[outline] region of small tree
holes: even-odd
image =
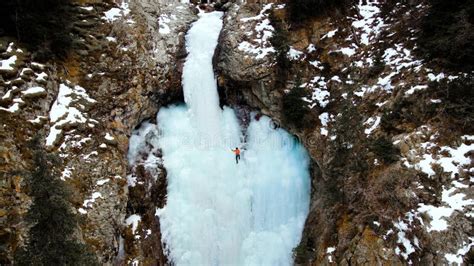
[[[349,150],[353,148],[359,148],[357,146],[365,146],[365,142],[366,137],[364,133],[363,120],[362,116],[355,105],[352,101],[353,96],[353,92],[351,90],[348,94],[347,98],[343,100],[341,105],[338,111],[334,125],[331,130],[331,134],[338,137],[333,141],[334,150]]]
[[[290,45],[289,35],[286,23],[280,18],[276,15],[274,10],[272,10],[269,17],[274,30],[272,37],[270,39],[271,44],[275,49],[275,54],[277,65],[276,81],[278,87],[284,87],[288,79],[289,72],[292,66],[292,64],[288,57],[288,52],[290,49],[289,43]]]
[[[27,178],[27,182],[33,202],[26,216],[26,220],[33,225],[29,231],[29,237],[24,246],[17,250],[15,257],[15,264],[20,265],[97,265],[96,259],[87,249],[85,245],[80,243],[75,239],[74,234],[77,224],[77,216],[71,211],[71,207],[68,200],[70,194],[64,183],[53,175],[50,169],[58,162],[57,158],[46,153],[39,143],[39,137],[35,137],[30,144],[32,150],[34,167],[31,173],[31,176]]]
[[[383,53],[380,51],[378,51],[375,55],[374,61],[373,64],[369,69],[367,76],[369,78],[375,78],[377,77],[383,72],[386,65],[383,59]]]
[[[336,137],[330,143],[330,148],[335,155],[334,159],[327,167],[331,170],[327,173],[333,177],[333,178],[338,179],[350,176],[357,176],[360,178],[357,182],[365,181],[365,174],[368,169],[367,158],[368,151],[367,146],[367,138],[364,132],[363,119],[357,108],[353,102],[353,92],[349,91],[347,98],[343,100],[339,109],[333,125],[329,130],[330,136]],[[340,183],[339,181],[335,181],[333,182]]]
[[[380,137],[376,139],[371,143],[371,149],[379,159],[380,159],[385,163],[390,164],[395,162],[399,160],[399,158],[400,150],[395,146],[394,146],[392,142],[386,138],[382,137]]]
[[[309,111],[306,103],[302,98],[308,95],[305,90],[301,85],[299,81],[298,81],[292,90],[288,94],[284,95],[282,102],[283,112],[284,118],[287,123],[295,126],[300,129],[304,126],[305,117]]]
[[[452,81],[444,80],[437,82],[432,82],[430,85],[430,92],[434,97],[439,98],[442,102],[440,106],[444,114],[451,118],[456,125],[467,132],[472,132],[474,128],[474,75],[469,75],[464,77],[460,77]]]

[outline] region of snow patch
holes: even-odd
[[[117,39],[115,37],[107,36],[106,39],[107,41],[112,42],[117,42]]]
[[[352,26],[360,30],[361,32],[360,42],[365,45],[369,45],[370,41],[377,37],[377,36],[385,25],[381,17],[379,17],[380,9],[376,6],[377,2],[375,2],[360,0],[358,6],[360,17],[359,17],[353,21]]]
[[[297,60],[304,59],[304,53],[290,46],[290,48],[287,54],[290,59],[293,60]]]
[[[431,205],[420,204],[418,210],[420,212],[426,212],[432,219],[430,223],[427,228],[427,232],[436,231],[442,231],[448,229],[448,224],[445,218],[449,218],[455,210],[463,211],[466,206],[470,206],[474,205],[474,199],[465,199],[466,195],[463,193],[456,193],[457,188],[453,187],[449,189],[443,187],[442,196],[442,201],[444,206],[438,206],[438,207]]]
[[[0,60],[0,70],[6,70],[10,71],[15,69],[11,66],[13,65],[14,66],[15,65],[17,60],[17,56],[15,55],[13,55],[7,59],[3,60]]]
[[[332,38],[334,35],[335,37],[335,35],[338,30],[339,29],[335,29],[335,30],[330,31],[321,37],[321,39],[328,38]]]
[[[115,139],[111,134],[107,132],[105,136],[104,137],[105,139],[109,141],[113,141]]]
[[[85,208],[92,208],[93,203],[99,198],[103,198],[101,193],[99,192],[93,192],[93,193],[90,198],[84,201],[83,206]]]
[[[464,243],[462,248],[461,248],[454,254],[451,253],[445,254],[445,258],[449,263],[453,264],[462,265],[463,263],[464,256],[469,252],[474,245],[474,237],[469,237],[469,239],[470,243]]]
[[[104,179],[102,179],[97,181],[96,184],[99,186],[101,186],[110,181],[110,179],[108,178]]]
[[[13,51],[14,43],[12,42],[10,42],[8,46],[6,51],[7,53],[11,53]]]
[[[448,146],[444,146],[440,147],[440,151],[437,160],[432,154],[428,153],[423,155],[421,160],[413,166],[430,176],[434,175],[435,173],[432,168],[432,164],[437,164],[441,166],[445,172],[451,172],[451,177],[454,177],[455,173],[459,173],[459,166],[467,165],[472,162],[469,157],[470,156],[466,156],[469,152],[474,150],[474,143],[469,145],[462,143],[459,147],[453,148]],[[431,147],[436,146],[430,142],[426,142],[421,145],[427,150]],[[406,166],[411,166],[408,162],[404,162]],[[448,156],[443,155],[447,154]]]
[[[267,17],[267,16],[266,12],[270,10],[271,9],[273,4],[268,4],[264,6],[257,16],[244,18],[239,19],[243,22],[246,22],[258,20],[261,20]]]
[[[406,95],[410,95],[414,93],[416,91],[423,90],[428,88],[428,85],[415,85],[417,86],[412,86],[409,90],[405,92]]]
[[[258,20],[258,22],[253,30],[249,35],[254,35],[257,37],[251,41],[243,41],[239,44],[238,49],[244,52],[255,56],[256,59],[261,59],[265,58],[269,54],[274,53],[275,51],[270,42],[270,38],[272,37],[274,29],[269,20],[266,11],[272,7],[272,4],[267,4],[262,10],[258,16],[247,18],[242,18],[241,21],[246,22]]]
[[[93,7],[92,6],[89,6],[85,7],[79,7],[82,9],[88,11],[92,11],[93,9]]]
[[[319,118],[322,126],[321,126],[320,130],[320,134],[324,136],[328,136],[328,131],[327,129],[328,123],[330,120],[329,114],[328,112],[324,112],[319,115]]]
[[[22,94],[26,96],[27,95],[35,95],[39,94],[46,93],[46,90],[44,88],[40,87],[31,87],[26,90],[21,92]]]
[[[137,183],[137,177],[133,175],[127,175],[127,185],[130,187],[135,187],[136,183]]]
[[[309,64],[320,70],[323,70],[324,68],[321,62],[317,60],[313,60],[315,61],[309,61]]]
[[[345,47],[335,51],[336,52],[340,52],[350,57],[354,55],[355,53],[356,55],[356,50],[355,48]]]
[[[331,263],[333,263],[333,259],[332,254],[336,249],[335,247],[328,247],[326,251],[326,254],[330,254],[328,256],[328,261]]]
[[[374,118],[372,117],[366,120],[368,121],[364,122],[365,125],[369,125],[370,127],[364,130],[365,134],[369,135],[377,128],[381,121],[381,117],[379,116],[378,116]]]
[[[112,8],[104,13],[105,16],[103,17],[102,18],[110,22],[112,22],[122,17],[127,16],[130,12],[130,10],[127,2],[123,2],[118,8]]]
[[[395,250],[395,254],[400,255],[406,260],[408,259],[408,256],[416,251],[410,240],[406,237],[406,233],[409,229],[408,224],[401,220],[399,220],[398,223],[394,223],[394,226],[399,230],[397,235],[398,237],[397,243],[401,244],[404,247],[405,251],[401,251],[398,247]]]
[[[128,226],[132,225],[132,234],[135,234],[135,232],[138,226],[138,224],[141,220],[141,216],[137,215],[138,214],[134,214],[130,216],[125,220],[126,225]]]
[[[175,16],[171,16],[167,14],[163,14],[159,17],[158,21],[159,27],[159,33],[165,35],[171,33],[171,30],[168,24],[170,23],[173,18],[175,18]]]
[[[39,116],[34,119],[29,120],[27,121],[34,124],[38,124],[42,123],[42,121],[47,119],[47,117],[43,116]]]
[[[441,73],[437,75],[432,74],[434,73],[429,73],[427,76],[429,80],[434,82],[434,81],[438,82],[445,78],[445,77],[444,73]]]
[[[94,152],[91,152],[88,154],[84,156],[83,157],[84,160],[88,160],[89,158],[93,156],[97,156],[98,154],[98,152],[96,151],[92,151]]]
[[[44,72],[42,72],[38,74],[35,73],[36,77],[36,81],[46,81],[46,78],[49,76]]]
[[[5,112],[15,113],[19,111],[20,110],[20,106],[19,103],[15,103],[8,108],[0,107],[0,110],[7,111]]]
[[[66,167],[62,172],[60,179],[64,181],[65,180],[68,178],[71,178],[72,174],[72,170],[75,168],[70,167]]]
[[[308,53],[311,53],[316,51],[316,48],[314,44],[310,44],[306,49]]]
[[[86,116],[84,103],[91,104],[96,102],[95,100],[89,97],[84,88],[78,86],[70,87],[64,84],[60,84],[58,95],[50,110],[49,117],[52,124],[49,134],[46,139],[46,146],[52,146],[62,132],[62,128],[66,125],[73,125],[83,123],[90,121]]]
[[[306,101],[310,102],[310,103],[309,107],[312,108],[318,104],[321,108],[322,108],[326,107],[330,100],[330,93],[327,88],[327,83],[325,79],[325,77],[319,76],[315,76],[311,81],[306,84],[303,84],[302,87],[305,87],[312,88],[312,92],[311,99]]]

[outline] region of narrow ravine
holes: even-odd
[[[167,171],[167,205],[155,212],[160,219],[162,238],[169,260],[178,265],[292,265],[292,250],[299,242],[309,206],[310,192],[309,158],[303,147],[289,134],[281,129],[273,129],[270,117],[253,117],[248,128],[242,128],[237,117],[230,107],[219,108],[219,101],[212,64],[212,59],[222,25],[222,12],[200,13],[200,19],[193,24],[186,37],[186,47],[189,54],[184,67],[182,81],[186,104],[161,109],[157,117],[158,125],[146,124],[135,132],[130,142],[130,152],[135,152],[144,142],[151,143],[154,149],[161,149],[163,163]],[[242,160],[237,165],[231,149],[242,148]],[[134,155],[129,155],[132,164]]]

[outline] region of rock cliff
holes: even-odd
[[[125,221],[133,210],[135,201],[145,201],[148,196],[134,192],[134,188],[129,189],[127,183],[128,163],[127,159],[128,139],[133,129],[146,119],[153,119],[159,107],[182,98],[180,80],[181,62],[184,56],[184,35],[191,22],[196,19],[196,10],[193,6],[159,1],[132,1],[128,3],[103,3],[99,1],[76,1],[71,7],[76,15],[73,26],[75,46],[64,60],[48,61],[40,64],[34,60],[33,54],[12,38],[0,38],[0,49],[2,61],[0,84],[1,105],[0,109],[2,142],[0,171],[2,175],[1,212],[1,263],[10,263],[15,249],[24,242],[26,225],[22,220],[29,206],[28,188],[24,188],[24,179],[31,167],[31,157],[26,146],[29,139],[38,134],[44,137],[44,145],[52,153],[58,154],[62,160],[61,178],[72,187],[74,208],[81,218],[80,227],[83,239],[98,256],[100,263],[128,262],[140,255],[143,262],[150,257],[157,261],[163,258],[159,236],[159,230],[154,219],[149,222],[149,229],[157,232],[158,238],[146,247],[140,247],[140,241],[128,236],[128,227]],[[135,246],[142,251],[137,253]]]
[[[459,73],[443,69],[434,62],[424,60],[417,49],[421,20],[429,8],[427,3],[420,1],[389,3],[361,1],[347,8],[345,12],[334,10],[328,15],[319,16],[299,24],[290,22],[287,6],[280,4],[254,5],[229,5],[215,61],[221,93],[230,104],[247,105],[270,116],[282,126],[298,136],[313,158],[313,185],[311,209],[300,245],[294,251],[296,264],[308,265],[349,264],[436,264],[471,262],[472,238],[472,179],[473,137],[471,128],[456,124],[446,110],[457,101],[439,94],[439,89],[458,82],[467,88],[472,81],[472,73]],[[296,87],[304,88],[303,103],[307,105],[298,118],[304,121],[303,126],[288,118],[290,110],[285,109],[284,102]],[[282,40],[286,42],[285,50],[277,46]],[[288,63],[281,59],[281,53],[285,54]]]

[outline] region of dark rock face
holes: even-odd
[[[134,233],[129,227],[125,232],[125,249],[130,256],[143,263],[157,265],[167,265],[168,261],[165,255],[161,240],[160,222],[158,218],[155,214],[157,208],[163,208],[166,203],[166,191],[167,187],[166,176],[166,170],[160,165],[157,172],[146,168],[143,161],[136,163],[132,169],[130,174],[136,178],[137,183],[133,186],[129,188],[129,199],[127,205],[127,212],[136,215],[140,215],[141,219],[139,228]],[[161,158],[161,154],[156,154],[157,158]]]

